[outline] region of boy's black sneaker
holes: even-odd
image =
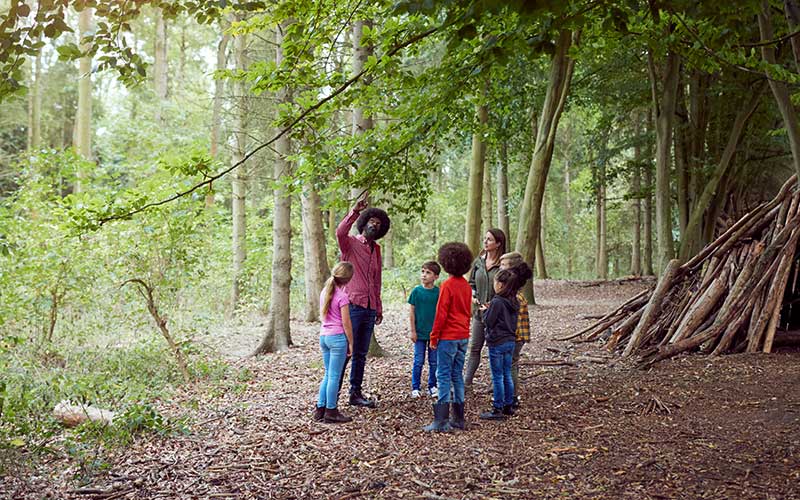
[[[513,402],[512,405],[513,408],[516,409],[520,408],[520,400],[519,396],[514,396]]]
[[[509,416],[513,416],[515,413],[512,405],[507,405],[503,407],[502,412],[505,415]]]

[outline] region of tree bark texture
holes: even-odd
[[[597,244],[596,275],[598,279],[608,279],[608,255],[607,240],[606,217],[606,164],[604,159],[600,159],[597,169],[596,201],[597,239]]]
[[[644,218],[643,223],[644,252],[643,259],[643,271],[644,275],[650,276],[654,275],[653,264],[653,232],[652,228],[653,214],[652,206],[653,190],[652,166],[649,161],[643,167],[644,186],[645,192],[643,203]],[[648,113],[647,127],[648,131],[652,131],[652,113]],[[648,144],[648,150],[652,151],[652,144]],[[647,156],[652,158],[652,155]]]
[[[41,90],[41,70],[42,60],[41,53],[37,53],[32,64],[29,104],[28,137],[27,146],[27,150],[29,154],[41,148],[41,105],[42,101]]]

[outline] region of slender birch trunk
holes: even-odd
[[[78,100],[73,145],[78,155],[85,160],[92,161],[91,143],[92,95],[91,67],[92,61],[91,55],[79,59]],[[79,14],[79,41],[81,50],[86,52],[89,48],[88,44],[82,42],[82,38],[91,31],[92,19],[92,8],[85,7]],[[79,167],[75,184],[75,193],[83,192],[86,173],[83,167]]]
[[[214,84],[214,93],[212,109],[211,138],[210,136],[210,155],[212,159],[216,159],[218,154],[221,133],[223,94],[225,81],[221,78],[216,78]],[[217,71],[221,71],[225,69],[227,65],[227,47],[230,40],[230,35],[223,34],[217,47],[217,60],[216,67]],[[213,187],[210,186],[205,199],[206,208],[214,205],[214,196]],[[223,31],[226,28],[222,27]]]
[[[241,289],[241,282],[246,256],[246,174],[245,165],[235,168],[231,182],[232,192],[232,251],[233,255],[232,272],[231,305],[231,315],[235,314],[239,304]],[[234,165],[243,159],[247,150],[247,122],[248,104],[246,96],[247,92],[246,82],[239,80],[235,84],[236,101],[235,124],[235,145],[231,160]],[[247,34],[239,34],[235,40],[235,52],[236,70],[241,71],[247,71],[246,53]]]
[[[281,182],[287,176],[291,174],[291,165],[287,158],[291,152],[290,136],[286,134],[275,142],[276,155],[274,166],[274,178],[276,182],[273,191],[274,204],[272,277],[270,301],[265,333],[260,344],[254,354],[286,351],[292,343],[290,328],[291,243],[291,195]],[[288,26],[288,22],[284,22],[276,31],[276,65],[280,67],[284,58],[282,44],[284,31]],[[291,104],[291,94],[289,88],[283,88],[277,92],[277,102],[284,104]]]

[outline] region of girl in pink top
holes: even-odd
[[[325,373],[321,382],[314,416],[314,420],[329,423],[337,423],[348,422],[353,419],[339,412],[337,407],[339,387],[339,382],[345,363],[346,357],[351,355],[351,346],[353,342],[352,331],[349,309],[350,302],[344,286],[351,280],[354,271],[352,263],[346,262],[340,262],[332,269],[332,275],[326,282],[320,295],[320,306],[322,321],[320,332],[320,346],[323,358]]]

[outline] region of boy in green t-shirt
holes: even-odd
[[[439,295],[439,288],[434,285],[442,269],[436,261],[427,261],[422,266],[420,279],[422,283],[413,289],[408,299],[410,306],[410,338],[414,344],[414,357],[412,373],[412,387],[411,398],[417,398],[421,396],[420,389],[422,369],[425,362],[426,350],[429,364],[428,375],[428,385],[427,394],[434,398],[438,397],[436,377],[437,359],[436,350],[430,348],[429,342]]]

